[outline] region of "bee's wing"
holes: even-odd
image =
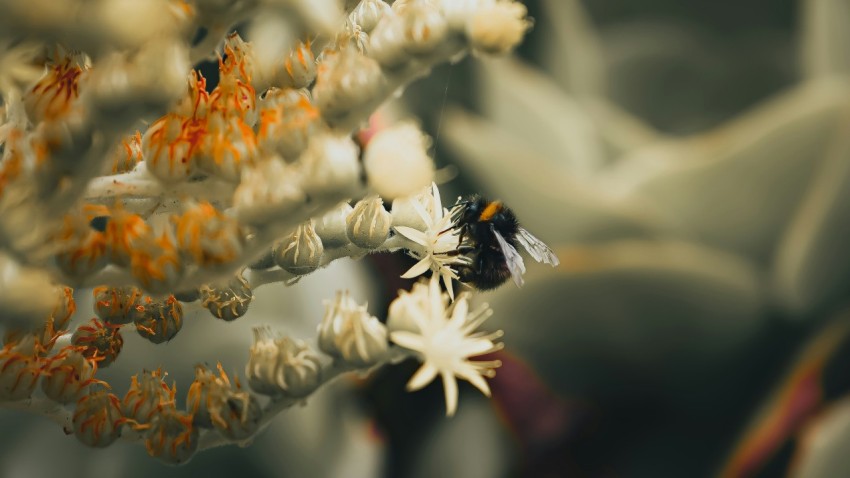
[[[516,236],[519,242],[536,261],[552,265],[553,267],[559,265],[559,261],[552,250],[545,244],[525,229],[520,227]]]
[[[497,232],[494,229],[493,232],[506,260],[506,264],[511,273],[513,279],[517,286],[522,286],[524,282],[522,276],[526,271],[523,260],[517,250],[510,244]]]

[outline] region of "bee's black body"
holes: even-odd
[[[516,215],[499,201],[491,201],[479,196],[473,196],[466,200],[459,202],[455,211],[455,221],[460,232],[461,252],[470,260],[470,264],[457,266],[457,270],[460,281],[482,290],[495,289],[513,276],[496,235],[497,233],[509,244],[515,248],[518,247],[517,234],[520,228]]]

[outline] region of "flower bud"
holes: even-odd
[[[359,187],[361,172],[358,148],[350,137],[334,136],[327,133],[312,137],[300,160],[304,166],[304,175],[303,184],[306,191],[317,196],[332,194],[337,196],[352,193]]]
[[[241,389],[237,381],[235,388],[219,363],[217,376],[205,366],[197,366],[195,380],[190,387],[187,399],[187,405],[194,416],[194,421],[196,425],[204,427],[213,427],[226,437],[232,440],[241,440],[249,437],[257,431],[262,414],[262,410],[256,398]]]
[[[324,352],[358,367],[364,367],[378,363],[386,357],[388,350],[387,333],[386,329],[380,321],[368,313],[365,305],[361,306],[356,303],[347,292],[338,292],[335,301],[325,301],[326,311],[318,330],[319,334],[319,348]]]
[[[392,215],[384,209],[381,197],[374,196],[360,201],[355,205],[353,211],[348,215],[346,231],[350,241],[360,247],[367,249],[375,249],[384,243],[388,236],[392,222]]]
[[[122,140],[114,149],[111,155],[111,174],[116,174],[125,173],[133,170],[139,162],[145,161],[142,150],[142,139],[141,132],[137,130],[135,134],[126,136]]]
[[[70,216],[65,218],[65,223],[56,240],[59,251],[55,257],[56,265],[62,273],[71,278],[80,278],[89,276],[102,269],[108,264],[109,256],[106,236],[102,232],[91,229],[88,218]]]
[[[385,15],[377,25],[371,34],[367,50],[370,57],[375,59],[381,66],[390,69],[396,69],[407,63],[411,58],[404,49],[405,41],[405,30],[403,21],[395,16]]]
[[[315,390],[321,382],[321,365],[319,359],[306,343],[295,339],[284,337],[275,341],[279,351],[277,367],[273,382],[283,395],[294,398],[299,398],[307,396]]]
[[[421,313],[422,310],[429,310],[430,306],[427,302],[429,283],[422,281],[414,283],[410,291],[400,290],[397,298],[393,300],[389,307],[386,326],[389,332],[404,331],[416,333],[420,333],[420,328],[414,316]]]
[[[299,172],[293,167],[288,167],[280,157],[270,157],[254,167],[243,172],[240,184],[234,193],[233,200],[237,218],[246,225],[264,226],[270,221],[288,214],[304,203],[305,195],[299,184]]]
[[[114,264],[124,267],[130,266],[137,242],[152,239],[152,229],[141,216],[116,207],[113,211],[106,211],[101,218],[105,220],[104,234],[109,248],[110,259]]]
[[[360,53],[355,47],[347,47],[337,52],[327,52],[323,54],[324,59],[318,73],[313,91],[315,102],[325,119],[332,119],[341,117],[353,110],[369,104],[377,99],[378,94],[382,91],[385,80],[382,70],[377,61]]]
[[[227,321],[232,321],[242,316],[246,313],[253,298],[253,294],[250,285],[241,274],[238,274],[223,287],[206,285],[200,287],[200,296],[203,306],[209,310],[215,317]]]
[[[502,1],[477,9],[466,25],[466,33],[474,50],[489,54],[507,54],[518,45],[531,24],[527,17],[527,9],[525,5],[514,1]]]
[[[295,231],[276,245],[273,257],[276,264],[288,272],[298,275],[306,275],[316,270],[320,266],[324,249],[323,244],[314,227],[311,220],[296,227]]]
[[[198,167],[209,174],[234,183],[238,182],[245,167],[254,163],[257,150],[257,142],[254,130],[237,115],[226,115],[221,112],[216,112],[207,118],[207,137],[201,153],[197,158]]]
[[[254,335],[254,341],[249,351],[249,358],[245,372],[249,385],[253,391],[266,395],[278,395],[282,392],[275,382],[277,370],[279,366],[279,350],[271,331],[270,327],[255,327],[253,331]]]
[[[249,386],[255,391],[262,394],[272,396],[286,396],[294,398],[299,398],[311,394],[318,386],[321,379],[321,367],[318,357],[302,342],[285,337],[275,338],[268,327],[254,328],[254,342],[250,350],[250,355],[246,370]]]
[[[349,18],[352,23],[359,26],[364,33],[369,33],[373,30],[384,15],[392,14],[390,6],[382,0],[361,0],[350,15]]]
[[[207,139],[205,121],[199,119],[183,117],[173,113],[169,113],[154,121],[142,136],[142,148],[147,169],[154,177],[166,183],[175,183],[187,180],[194,171],[197,156]]]
[[[0,401],[14,401],[28,398],[35,388],[41,367],[37,355],[36,338],[31,335],[25,335],[11,343],[7,343],[0,352]]]
[[[73,418],[73,431],[79,441],[90,447],[101,448],[108,446],[114,442],[120,435],[120,426],[123,421],[118,398],[104,389],[99,389],[84,396],[77,402]]]
[[[193,425],[193,418],[190,414],[178,411],[170,407],[157,414],[152,423],[152,427],[145,442],[146,449],[149,455],[158,459],[166,464],[177,465],[185,463],[190,459],[197,450],[199,442],[199,430]]]
[[[310,85],[316,77],[317,71],[315,58],[309,42],[305,43],[299,42],[284,62],[284,67],[285,73],[280,84],[295,88],[304,88]]]
[[[127,286],[121,287],[108,287],[102,286],[94,288],[93,293],[95,301],[94,306],[95,312],[100,319],[114,325],[121,325],[133,322],[141,316],[141,312],[138,308],[141,304],[143,297],[141,291],[134,287]]]
[[[170,231],[164,231],[157,239],[152,235],[144,237],[134,242],[134,248],[131,253],[131,260],[130,269],[133,276],[142,286],[145,290],[153,294],[165,294],[170,292],[179,282],[185,271],[185,266],[181,258],[174,239]]]
[[[169,341],[182,329],[183,321],[183,309],[181,304],[173,296],[169,296],[166,300],[151,300],[144,305],[139,317],[135,321],[135,326],[139,335],[147,339],[154,344],[158,344]]]
[[[207,201],[190,204],[183,213],[174,219],[177,244],[183,256],[189,258],[197,265],[204,267],[219,265],[231,262],[237,258],[241,252],[245,241],[244,233],[238,222],[233,218],[225,214]]]
[[[64,330],[76,310],[76,303],[73,295],[74,289],[67,287],[59,287],[59,294],[60,298],[59,302],[54,309],[51,315],[54,321],[54,326],[56,330]]]
[[[215,429],[225,437],[235,441],[247,439],[257,432],[262,418],[262,408],[257,398],[246,391],[230,391],[225,398],[225,402],[214,417],[213,422]]]
[[[284,89],[272,88],[261,97],[260,124],[257,136],[259,147],[265,151],[275,151],[282,155],[285,161],[293,162],[306,149],[310,138],[320,131],[321,124],[319,111],[313,104],[306,90]]]
[[[405,42],[404,46],[405,50],[413,54],[424,55],[430,53],[445,40],[448,32],[448,25],[444,16],[433,4],[426,2],[416,2],[403,12]]]
[[[41,384],[42,390],[48,398],[62,404],[66,404],[75,402],[87,393],[90,385],[96,382],[94,375],[97,369],[97,365],[94,359],[86,358],[79,349],[72,346],[64,349],[49,359]]]
[[[321,240],[323,245],[328,248],[340,247],[349,243],[347,232],[347,218],[354,209],[346,202],[342,202],[336,206],[333,210],[329,211],[316,221],[315,226],[315,231]]]
[[[88,323],[78,326],[72,336],[71,341],[73,345],[83,347],[82,353],[86,358],[90,358],[98,361],[99,367],[105,368],[115,360],[123,347],[123,338],[120,333],[118,326],[110,324],[105,324],[97,318],[92,318]]]
[[[390,200],[414,195],[430,184],[434,177],[434,164],[427,151],[430,146],[430,140],[415,124],[407,122],[378,131],[371,139],[364,150],[363,165],[369,185],[382,197]]]
[[[131,377],[131,385],[121,404],[121,408],[125,417],[129,418],[142,425],[150,423],[163,410],[174,407],[175,401],[176,386],[168,387],[164,380],[166,374],[159,370],[144,371],[139,379],[138,374]]]

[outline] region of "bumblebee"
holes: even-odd
[[[534,260],[554,266],[558,265],[559,261],[551,249],[521,226],[512,210],[499,201],[492,201],[480,196],[473,196],[464,200],[460,198],[452,210],[452,220],[459,233],[458,253],[467,259],[466,263],[456,266],[460,281],[482,290],[496,289],[510,278],[520,287],[524,282],[522,276],[525,272],[525,265],[517,249],[521,245]]]

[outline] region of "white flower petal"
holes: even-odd
[[[395,230],[400,234],[406,238],[421,245],[426,246],[427,244],[427,239],[426,234],[421,231],[415,229],[410,227],[404,226],[394,226]]]
[[[441,373],[444,387],[446,406],[447,411],[446,412],[447,416],[452,417],[455,413],[457,408],[458,394],[458,389],[455,377],[452,373],[446,372],[445,371]]]
[[[439,372],[436,368],[425,362],[417,371],[408,382],[405,388],[409,391],[415,391],[420,389],[432,382]]]
[[[489,386],[484,378],[475,370],[467,370],[466,367],[456,370],[456,375],[468,381],[486,396],[490,398],[491,394]]]
[[[430,259],[426,257],[418,262],[400,277],[407,279],[414,278],[419,276],[430,270]]]
[[[390,339],[396,344],[411,350],[423,352],[424,346],[424,341],[422,337],[413,333],[405,331],[397,331],[390,334]]]

